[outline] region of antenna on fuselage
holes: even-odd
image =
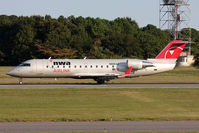
[[[50,56],[48,60],[51,62],[52,62],[51,58]]]
[[[84,60],[88,58],[86,57],[84,57]]]

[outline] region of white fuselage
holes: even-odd
[[[101,76],[110,77],[114,76],[115,77],[135,77],[153,74],[171,70],[175,67],[176,63],[175,59],[168,60],[160,59],[136,60],[138,59],[56,59],[52,60],[44,59],[33,59],[21,63],[26,65],[20,65],[14,68],[8,72],[6,73],[9,75],[22,78],[91,78]],[[132,69],[130,74],[129,75],[125,75],[125,73],[128,69],[127,60],[132,62],[137,61],[144,61],[149,62],[153,64],[153,66],[143,68],[139,69]]]

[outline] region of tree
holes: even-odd
[[[57,58],[70,58],[68,59],[73,58],[74,58],[77,56],[75,55],[77,51],[76,51],[69,49],[66,48],[62,49],[58,48],[54,46],[53,46],[49,48],[45,48],[43,45],[39,44],[35,44],[35,46],[37,49],[38,53],[42,54],[42,58],[50,58],[48,57]]]
[[[84,58],[85,56],[89,58],[153,58],[164,48],[166,44],[170,42],[171,35],[168,31],[164,31],[150,24],[144,27],[140,28],[136,22],[130,18],[117,18],[111,21],[99,18],[93,18],[89,17],[85,18],[80,16],[78,17],[70,16],[66,18],[62,15],[57,19],[53,18],[49,15],[43,16],[32,16],[28,17],[20,16],[21,17],[14,16],[0,15],[0,65],[16,65],[25,60],[33,58],[47,58],[51,57],[56,58]],[[193,54],[199,56],[199,31],[192,29],[192,41],[193,39],[192,50]],[[182,33],[185,31],[188,29],[183,29]]]

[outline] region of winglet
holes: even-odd
[[[125,73],[125,75],[130,75],[131,73],[131,71],[133,67],[131,66]]]

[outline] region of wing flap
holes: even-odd
[[[116,78],[120,76],[119,74],[115,74],[109,73],[105,74],[97,73],[78,73],[73,76],[75,76],[79,78],[89,78],[102,77],[113,77],[111,78],[115,77]]]

